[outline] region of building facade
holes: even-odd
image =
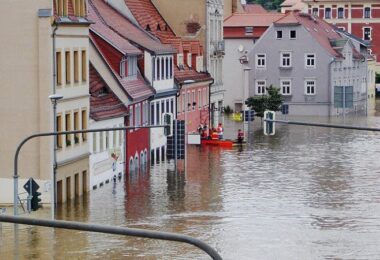
[[[248,74],[251,69],[248,65],[248,55],[253,48],[255,43],[265,32],[270,25],[275,21],[281,18],[284,15],[277,13],[269,13],[260,9],[255,4],[255,10],[257,9],[261,10],[261,13],[236,13],[229,17],[224,22],[225,56],[223,60],[223,80],[225,88],[224,103],[225,107],[229,106],[234,112],[241,112],[244,108],[244,102],[248,97]]]
[[[49,99],[49,95],[56,94],[64,95],[62,99],[57,103],[57,129],[61,131],[87,129],[89,105],[88,90],[88,32],[89,22],[86,17],[86,2],[82,0],[68,1],[36,0],[31,2],[19,1],[1,1],[0,6],[1,17],[7,17],[8,21],[3,21],[0,30],[2,34],[7,40],[2,45],[0,67],[2,76],[0,81],[5,93],[2,97],[2,112],[1,117],[8,126],[2,130],[3,138],[0,149],[3,155],[0,159],[5,173],[13,172],[13,157],[17,146],[21,140],[32,134],[42,132],[50,132],[54,130],[54,116],[52,103]],[[57,168],[56,175],[57,187],[56,194],[59,203],[80,195],[88,190],[88,149],[87,134],[61,136],[57,137]],[[19,159],[20,168],[19,193],[24,191],[22,187],[28,178],[33,177],[39,185],[43,203],[50,203],[52,198],[53,172],[54,159],[53,152],[53,138],[43,137],[31,141],[24,146]],[[8,174],[0,177],[0,203],[13,203],[12,180]],[[21,50],[26,50],[22,59],[15,59]],[[20,199],[25,199],[26,194],[20,194]]]
[[[366,41],[371,41],[370,53],[376,54],[376,62],[380,61],[380,2],[376,0],[322,0],[316,1],[308,0],[303,0],[308,6],[308,13],[314,15],[340,28]]]
[[[355,42],[348,34],[340,33],[331,25],[310,15],[297,12],[291,12],[275,22],[257,42],[249,55],[249,65],[252,69],[250,75],[250,95],[258,96],[266,95],[266,87],[273,86],[279,88],[285,104],[289,105],[289,115],[317,115],[326,116],[358,111],[367,111],[367,92],[368,86],[366,53],[367,55],[367,46],[361,42]],[[342,87],[351,92],[352,105],[344,110],[339,105],[340,91]]]

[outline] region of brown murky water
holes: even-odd
[[[253,137],[244,149],[221,149],[209,147],[189,147],[188,172],[175,173],[169,170],[166,163],[153,166],[148,173],[135,173],[115,183],[110,183],[82,198],[64,205],[59,209],[58,218],[62,219],[183,233],[201,239],[217,249],[225,259],[380,259],[380,134],[347,130],[281,125],[276,125],[276,136],[264,137],[257,119],[253,127]],[[92,233],[22,226],[17,233],[18,243],[12,225],[3,224],[0,233],[0,259],[209,259],[203,252],[189,245],[176,243]],[[346,124],[380,127],[380,117],[372,116],[368,117],[346,118]],[[226,121],[226,137],[233,137],[242,124]],[[313,118],[296,118],[300,120],[340,123],[342,119]],[[49,208],[34,213],[36,217],[49,217]]]

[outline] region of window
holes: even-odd
[[[170,109],[171,113],[175,114],[174,107],[174,99],[172,98],[170,102],[171,110]]]
[[[67,16],[68,12],[68,8],[67,4],[68,4],[67,0],[57,0],[58,4],[57,2],[57,12],[58,16]]]
[[[105,134],[106,136],[105,141],[106,145],[105,143],[105,149],[108,150],[109,146],[109,131],[106,131]]]
[[[372,36],[371,38],[371,27],[364,27],[363,30],[363,39],[366,40],[371,40]]]
[[[194,106],[196,98],[195,100],[195,91],[192,91],[192,95],[191,106],[194,111],[196,106]]]
[[[164,61],[165,63],[165,59],[163,58],[161,58],[161,79],[164,80],[165,78],[164,70],[165,66]]]
[[[253,35],[253,27],[251,26],[247,26],[249,27],[245,27],[245,35]]]
[[[167,56],[165,59],[165,78],[168,79],[169,79],[169,59]],[[192,65],[188,66],[191,67],[191,66]],[[191,65],[191,62],[190,63]]]
[[[70,75],[71,77],[71,70],[70,55],[70,51],[66,51],[65,54],[65,61],[66,69],[65,73],[66,77],[66,84],[70,84],[71,79]]]
[[[157,77],[156,75],[156,80],[160,80],[161,79],[160,75],[161,77],[160,70],[160,58],[156,58],[156,73]]]
[[[154,103],[151,103],[151,123],[149,124],[154,125],[154,116],[155,114],[154,111],[155,113],[154,108],[155,108]]]
[[[282,52],[281,55],[281,67],[291,67],[291,53],[289,52]]]
[[[56,81],[57,85],[61,85],[62,83],[62,63],[61,52],[56,52]]]
[[[266,81],[261,80],[257,80],[259,81],[256,81],[256,94],[258,95],[262,95],[266,94]]]
[[[137,56],[128,56],[128,77],[135,77],[137,74]]]
[[[130,106],[129,113],[129,126],[133,126],[134,124],[134,111],[133,106]]]
[[[329,8],[325,8],[325,17],[324,15],[325,19],[330,19],[331,17],[331,8],[327,7]]]
[[[365,7],[364,10],[364,18],[371,18],[371,8],[369,7]]]
[[[276,31],[276,38],[278,39],[282,39],[282,31],[280,30],[278,31]]]
[[[281,80],[281,94],[284,95],[291,95],[291,81],[289,80]]]
[[[315,68],[316,66],[316,58],[315,54],[305,54],[305,68]]]
[[[343,19],[344,17],[344,8],[343,7],[339,7],[338,10],[338,16],[337,14],[338,18],[339,19]]]
[[[87,57],[85,49],[84,51],[83,49],[81,54],[82,70],[82,80],[84,83],[87,79]]]
[[[315,95],[316,93],[315,84],[316,86],[315,80],[306,80],[305,83],[305,95]]]
[[[295,30],[291,30],[290,33],[290,39],[296,39],[296,31]]]
[[[58,115],[56,118],[57,121],[55,122],[57,123],[56,130],[58,132],[62,132],[62,119],[61,115]],[[58,135],[56,136],[57,148],[62,148],[62,135]]]
[[[71,131],[71,115],[72,114],[69,113],[65,114],[65,131]],[[66,145],[66,146],[70,146],[71,144],[71,134],[66,134],[66,139],[65,137]]]
[[[156,119],[155,124],[158,124],[156,125],[160,124],[160,115],[159,106],[159,102],[156,102]]]
[[[78,51],[74,51],[74,81],[75,83],[79,82],[79,62]]]
[[[99,152],[102,152],[103,150],[104,145],[103,140],[103,138],[104,132],[100,132],[99,135],[99,145],[100,143],[99,148]]]
[[[173,57],[170,57],[169,73],[170,78],[172,78],[173,70],[172,72],[173,68]]]
[[[319,12],[318,8],[313,8],[312,11],[312,15],[315,16],[319,16]]]
[[[266,68],[266,54],[256,54],[256,68]]]
[[[137,104],[135,108],[135,126],[140,126],[141,122],[141,113],[140,104]]]
[[[81,112],[81,116],[82,130],[86,130],[87,128],[87,114],[86,110],[82,110]],[[82,140],[83,142],[87,140],[87,133],[82,133]]]
[[[92,142],[93,146],[93,153],[96,153],[97,151],[97,143],[96,145],[97,138],[96,140],[97,133],[94,132],[93,135],[92,140],[93,144]]]
[[[198,93],[198,108],[201,108],[202,106],[201,91],[199,88]]]
[[[74,112],[74,130],[79,130],[79,114],[78,112]],[[76,133],[74,136],[74,140],[75,144],[79,143],[79,133]]]
[[[127,67],[128,65],[127,58],[123,57],[120,63],[120,76],[123,78],[127,76],[128,69]]]

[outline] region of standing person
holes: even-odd
[[[219,138],[218,134],[215,128],[212,129],[211,139],[214,140],[218,140]]]
[[[222,140],[220,139],[223,139],[223,128],[222,123],[219,123],[217,128],[218,138],[218,139]]]
[[[244,133],[240,128],[238,131],[237,140],[239,144],[242,144],[244,140]]]

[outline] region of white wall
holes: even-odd
[[[124,143],[125,139],[124,133],[120,133],[120,131],[110,131],[108,134],[108,146],[106,146],[106,132],[93,133],[89,134],[90,151],[91,153],[89,162],[90,176],[90,190],[95,184],[98,188],[100,183],[104,183],[108,180],[112,179],[115,174],[117,177],[120,172],[124,175],[124,153],[125,147]],[[124,118],[116,118],[100,121],[91,121],[90,129],[103,128],[120,127],[124,126]],[[115,161],[110,154],[114,153],[118,155],[118,159]],[[102,141],[103,143],[101,151],[100,143],[101,139],[99,135],[103,135]],[[114,169],[113,167],[114,162],[116,167]],[[116,138],[116,143],[114,142],[114,138]],[[94,148],[94,142],[96,143]]]

